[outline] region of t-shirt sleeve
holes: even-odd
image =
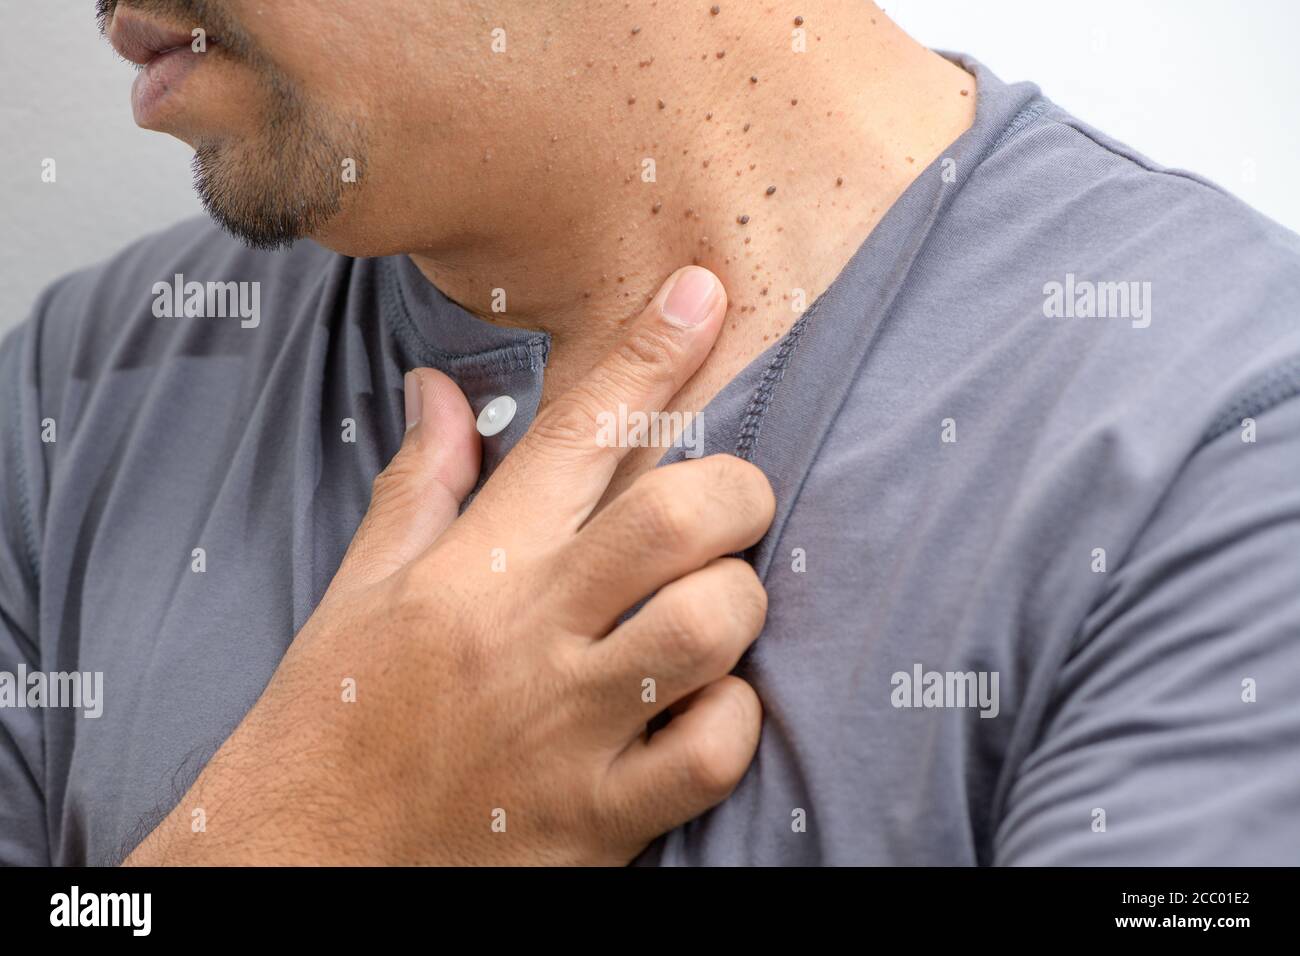
[[[1036,743],[1016,772],[996,831],[995,863],[1042,865],[1294,865],[1300,858],[1300,397],[1289,397],[1252,416],[1249,410],[1192,455],[1127,556],[1111,571],[1105,596],[1088,617],[1062,670]]]
[[[39,441],[40,418],[30,399],[34,383],[33,340],[37,332],[30,321],[9,333],[0,343],[0,682],[8,682],[8,688],[0,686],[0,865],[47,865],[49,860],[44,789],[43,710],[16,706],[12,695],[24,693],[25,688],[17,683],[20,667],[30,672],[42,669],[37,627],[37,581],[34,520],[30,490],[36,462],[31,459],[31,444]]]

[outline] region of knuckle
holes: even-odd
[[[628,336],[616,347],[616,357],[628,366],[652,371],[672,366],[676,360],[679,350],[672,336],[666,333],[664,329],[656,325],[640,325],[632,330]]]
[[[717,454],[699,460],[704,465],[702,479],[708,482],[716,495],[724,496],[729,508],[754,520],[769,524],[775,509],[775,501],[770,482],[761,469],[751,463],[733,455]]]
[[[558,446],[563,449],[585,450],[595,445],[595,430],[592,424],[596,417],[595,409],[600,403],[584,386],[579,385],[557,398],[536,417],[531,430],[534,443],[546,446]]]
[[[398,474],[394,467],[395,462],[391,462],[374,477],[371,483],[371,497],[372,507],[376,504],[383,501],[399,482]]]
[[[364,522],[351,540],[331,586],[344,587],[355,581],[365,581],[373,574],[382,570],[383,560],[383,550]]]
[[[635,499],[636,520],[646,534],[666,548],[681,548],[697,530],[696,512],[689,497],[680,494],[680,483],[659,477],[653,478],[653,472],[648,475]]]
[[[726,643],[717,638],[716,616],[706,613],[700,601],[680,595],[667,603],[664,614],[662,639],[666,656],[689,671],[725,672],[731,661]]]
[[[371,482],[371,510],[381,509],[385,511],[402,505],[412,498],[416,496],[416,491],[412,486],[418,474],[417,463],[412,456],[399,453],[393,457]]]
[[[715,803],[725,799],[735,787],[743,774],[744,768],[736,758],[733,742],[725,735],[696,733],[686,743],[683,762],[685,774],[690,786],[707,801]]]
[[[738,777],[744,772],[757,744],[763,717],[763,707],[753,687],[741,678],[731,676],[723,679],[727,682],[728,691],[726,699],[730,711],[732,732],[729,738],[735,745],[732,755]]]
[[[768,593],[754,568],[746,561],[734,558],[722,559],[726,581],[727,604],[733,613],[733,619],[740,622],[745,633],[750,636],[756,636],[765,622],[768,608]]]
[[[418,496],[411,483],[404,475],[402,466],[393,462],[372,479],[370,504],[364,517],[350,541],[345,559],[339,570],[347,576],[384,571],[390,561],[390,548],[383,531],[392,516],[417,503]]]

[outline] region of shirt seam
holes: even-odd
[[[10,440],[16,464],[18,508],[24,546],[27,552],[26,557],[36,590],[39,592],[40,580],[40,571],[39,550],[33,516],[34,511],[28,493],[28,475],[21,440],[21,429],[11,421],[11,430]],[[14,379],[15,407],[21,420],[24,406],[21,374],[15,374]],[[34,335],[35,327],[28,326]]]
[[[1300,394],[1300,356],[1295,356],[1268,370],[1261,375],[1256,383],[1239,393],[1211,422],[1202,436],[1201,447],[1210,443],[1240,424],[1242,419],[1255,417]]]
[[[737,456],[751,461],[762,425],[775,397],[776,386],[781,382],[808,323],[834,286],[834,281],[787,332],[777,353],[766,370],[748,406],[737,445]],[[1054,105],[1039,93],[1033,99],[1020,109],[993,144],[980,152],[956,190],[942,192],[932,205],[915,246],[907,256],[907,265],[901,272],[906,276],[932,237],[934,224],[979,168],[986,162],[1012,137],[1027,128]],[[844,408],[842,401],[828,423],[803,475],[798,482],[784,516],[779,513],[768,533],[748,551],[747,555],[757,570],[766,541],[774,547],[802,493],[804,483],[820,453],[827,435]],[[887,320],[897,293],[896,289],[887,302],[881,304],[881,324]],[[855,375],[866,360],[866,352],[854,370]],[[771,564],[759,571],[765,579]]]
[[[1010,139],[1024,130],[1051,108],[1053,102],[1040,95],[1035,100],[1021,109],[1011,121],[980,160],[980,162],[999,149]]]
[[[829,286],[791,328],[783,338],[781,346],[770,362],[746,410],[737,444],[737,456],[751,460],[763,420],[771,404],[777,386],[782,380],[808,322],[830,290]],[[992,144],[978,155],[972,167],[978,169],[1010,139],[1030,126],[1055,104],[1038,92],[1032,100],[1019,110]],[[937,218],[938,207],[932,210],[923,239],[912,257],[912,261],[929,240],[930,227]]]
[[[1190,171],[1163,167],[1158,163],[1135,152],[1127,152],[1102,140],[1101,135],[1067,112],[1061,110],[1061,116],[1047,118],[1046,122],[1059,127],[1073,131],[1107,154],[1150,174],[1177,179],[1199,186],[1225,198],[1237,198],[1216,184]]]
[[[769,361],[746,407],[740,426],[736,447],[736,456],[751,462],[765,416],[775,394],[776,388],[782,380],[810,318],[822,300],[821,297],[798,319],[783,338],[777,351]]]

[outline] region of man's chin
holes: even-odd
[[[307,237],[333,250],[351,256],[375,255],[376,236],[388,237],[392,230],[363,228],[362,186],[347,178],[347,170],[335,168],[335,156],[348,152],[311,126],[282,121],[261,133],[195,137],[192,166],[195,189],[205,209],[217,224],[245,244],[255,248],[278,250]],[[354,149],[360,163],[362,152]]]
[[[360,238],[343,223],[336,222],[341,217],[336,203],[319,196],[314,202],[281,194],[268,202],[268,192],[245,196],[239,188],[204,175],[196,156],[196,188],[204,208],[216,224],[243,244],[255,249],[268,250],[284,249],[303,239],[309,239],[338,253],[354,257],[374,255],[371,244]]]
[[[286,248],[311,232],[311,226],[302,214],[302,209],[282,200],[270,201],[266,195],[245,195],[243,184],[233,184],[208,174],[196,153],[195,165],[195,186],[204,209],[217,225],[245,245],[256,249],[273,250]]]

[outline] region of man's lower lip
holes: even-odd
[[[132,102],[134,118],[138,125],[147,126],[160,110],[165,100],[174,93],[191,70],[197,66],[204,54],[194,52],[188,47],[179,47],[160,54],[143,67],[137,75],[132,88]]]

